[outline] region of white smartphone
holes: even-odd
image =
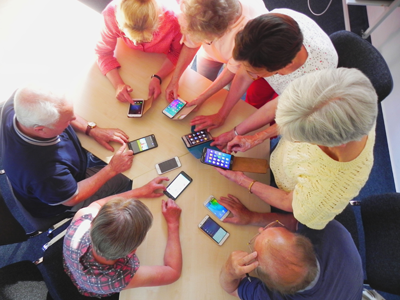
[[[223,220],[229,215],[230,211],[226,208],[220,204],[218,203],[217,199],[213,196],[212,195],[208,197],[208,199],[204,202],[204,206],[212,212],[216,217],[222,221]]]
[[[144,104],[144,100],[142,99],[132,99],[134,104],[130,103],[127,116],[130,118],[142,117],[143,113]]]
[[[214,240],[217,244],[221,246],[226,240],[229,236],[230,234],[211,218],[210,216],[206,215],[206,217],[199,223],[198,227],[205,233]]]
[[[172,119],[173,118],[174,118],[177,113],[179,113],[187,103],[186,101],[179,98],[178,98],[174,100],[163,110],[163,114],[167,116]]]
[[[162,174],[168,172],[177,168],[181,167],[181,165],[180,161],[178,157],[175,157],[159,163],[155,165],[155,167],[157,171],[158,174]]]

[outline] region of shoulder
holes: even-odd
[[[263,299],[264,300],[276,299],[278,300],[283,299],[278,296],[279,295],[274,295],[277,297],[273,297],[271,292],[260,279],[253,277],[251,277],[251,283],[247,278],[243,278],[239,285],[237,290],[239,298],[245,300]]]

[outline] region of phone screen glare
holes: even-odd
[[[225,207],[218,203],[218,201],[214,198],[212,198],[206,205],[207,208],[215,215],[220,219],[225,215],[228,211]]]
[[[165,110],[166,113],[172,117],[174,117],[182,108],[185,104],[186,103],[184,103],[178,99],[174,99],[170,104]]]
[[[135,141],[131,142],[132,149],[134,153],[138,153],[155,147],[154,141],[153,140],[151,136],[147,136],[139,139]]]
[[[232,155],[218,151],[210,149],[207,149],[206,153],[205,162],[211,165],[223,168],[229,169]]]
[[[182,174],[179,174],[173,182],[167,187],[167,191],[172,197],[177,198],[179,195],[185,188],[190,182],[191,181]]]
[[[218,243],[220,243],[227,233],[223,228],[218,225],[215,221],[210,218],[208,218],[201,227],[204,232],[206,233],[211,237]]]
[[[159,164],[160,171],[163,173],[166,172],[170,170],[178,167],[178,165],[175,158],[168,160]]]

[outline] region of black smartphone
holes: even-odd
[[[217,244],[221,246],[226,240],[229,236],[230,234],[208,215],[206,215],[206,217],[199,223],[198,227],[205,233],[214,240]]]
[[[178,98],[174,100],[163,110],[163,114],[169,117],[170,118],[174,118],[177,113],[181,110],[183,109],[183,108],[187,103],[187,102],[179,98]]]
[[[195,146],[206,143],[213,139],[213,138],[210,133],[205,130],[203,130],[195,132],[182,136],[182,139],[187,147],[190,148],[194,146]]]
[[[177,176],[167,187],[164,193],[166,196],[174,200],[176,200],[178,197],[187,187],[192,181],[192,178],[189,176],[183,171],[177,175]]]
[[[152,135],[146,136],[132,141],[128,143],[128,148],[133,151],[134,154],[136,154],[155,148],[159,145],[158,144],[154,135],[153,133]]]
[[[219,151],[207,148],[204,148],[200,160],[202,163],[217,167],[224,169],[231,170],[232,168],[234,157],[233,155]]]
[[[141,117],[142,117],[144,105],[144,100],[142,99],[131,99],[133,100],[133,104],[130,103],[127,116],[130,118]]]

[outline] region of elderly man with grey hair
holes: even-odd
[[[62,93],[51,91],[49,88],[35,85],[28,85],[20,88],[4,105],[1,114],[1,132],[3,164],[14,194],[17,199],[34,218],[51,218],[69,210],[75,211],[93,201],[130,189],[131,181],[120,173],[130,168],[133,160],[133,151],[125,151],[128,137],[124,132],[118,129],[105,129],[74,114],[73,105]],[[95,139],[98,143],[110,151],[115,151],[109,142],[117,142],[122,145],[116,152],[109,164],[103,167],[87,168],[87,154],[81,145],[75,131],[80,131]]]
[[[298,78],[288,86],[278,100],[272,100],[276,108],[276,121],[282,138],[270,157],[270,166],[278,188],[255,181],[241,172],[217,169],[219,173],[247,189],[272,206],[285,211],[292,212],[298,221],[313,229],[321,229],[347,206],[349,201],[355,197],[366,183],[373,165],[373,148],[375,140],[375,125],[377,114],[377,95],[370,81],[360,70],[341,68],[316,71]],[[252,136],[239,136],[227,144],[227,152],[236,151],[244,151],[260,142],[261,137],[256,134]],[[240,224],[246,224],[239,211],[235,218],[228,218],[225,220]],[[220,203],[234,210],[233,198],[223,198]]]
[[[314,230],[296,222],[292,214],[272,214],[261,223],[256,222],[251,224],[266,226],[259,229],[259,233],[249,241],[250,253],[242,251],[236,251],[232,253],[222,268],[220,276],[220,283],[225,291],[244,300],[262,299],[267,300],[282,300],[313,299],[336,300],[340,299],[353,300],[361,300],[363,287],[363,270],[360,256],[352,238],[348,231],[336,220],[329,222],[323,230]],[[244,276],[254,270],[257,277],[250,277]]]

